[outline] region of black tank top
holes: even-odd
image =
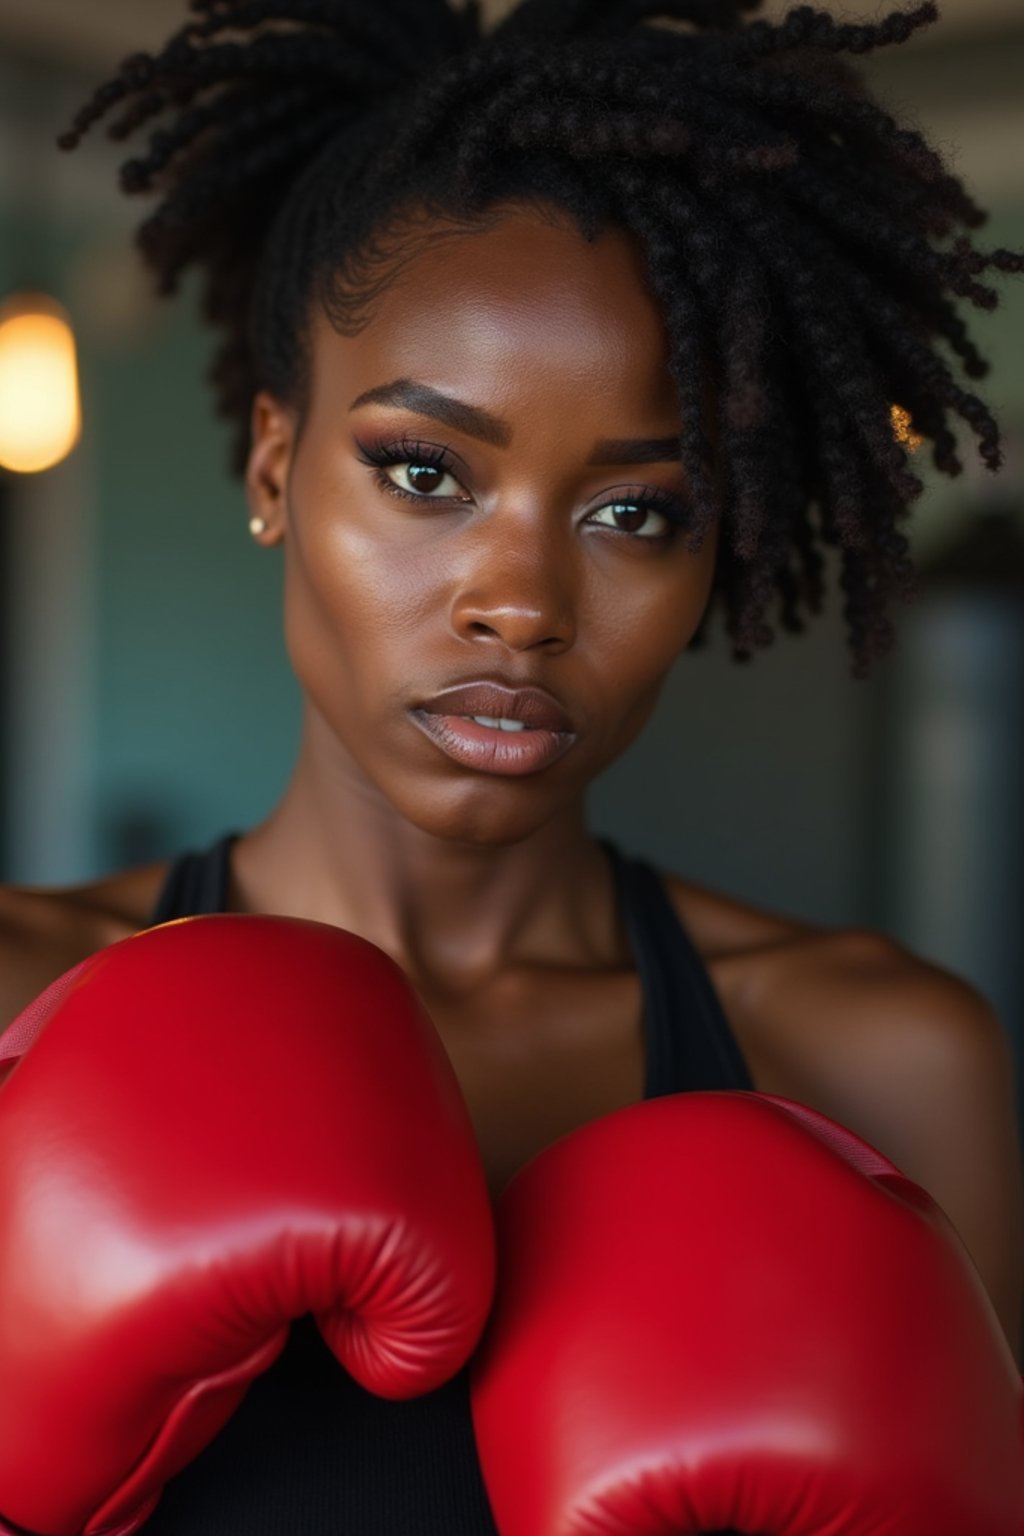
[[[169,1483],[145,1530],[146,1536],[497,1536],[475,1451],[466,1368],[441,1389],[404,1403],[380,1399],[356,1384],[336,1362],[309,1315],[294,1322],[286,1348],[267,1372],[254,1381],[238,1410],[200,1456]],[[645,1098],[692,1090],[751,1089],[755,1087],[704,966],[654,870],[641,860],[626,858],[609,842],[602,843],[612,865],[617,898],[643,991],[646,1046]],[[228,834],[202,854],[186,853],[173,864],[149,922],[226,911],[230,847],[237,834]]]

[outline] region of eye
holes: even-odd
[[[410,461],[389,466],[382,472],[391,485],[407,494],[411,491],[418,497],[450,496],[454,494],[451,489],[445,489],[446,482],[457,488],[459,483],[451,473],[436,465]],[[404,478],[405,485],[400,484]]]
[[[598,509],[587,518],[587,522],[605,528],[610,528],[627,536],[652,542],[671,539],[687,520],[687,511],[685,506],[667,493],[646,489],[641,492],[624,495]]]
[[[388,445],[358,445],[361,460],[376,470],[375,479],[384,491],[409,500],[470,500],[467,495],[457,495],[463,488],[453,471],[450,458],[446,451],[433,445],[405,441]]]

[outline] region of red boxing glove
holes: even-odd
[[[642,1103],[588,1124],[540,1153],[512,1180],[498,1202],[499,1287],[490,1325],[473,1365],[472,1406],[483,1473],[501,1536],[687,1536],[693,1533],[758,1532],[762,1536],[1020,1536],[1024,1514],[1024,1393],[1015,1362],[980,1278],[955,1231],[931,1197],[861,1139],[813,1110],[770,1095],[725,1091],[674,1095]]]
[[[431,1391],[462,1367],[480,1336],[493,1291],[494,1251],[490,1201],[471,1124],[446,1052],[399,966],[368,942],[325,924],[275,917],[219,915],[170,922],[103,949],[49,989],[7,1032],[26,1052],[6,1077],[0,1057],[0,1517],[45,1536],[132,1532],[151,1514],[165,1482],[210,1441],[284,1346],[292,1319],[311,1311],[336,1357],[364,1387],[394,1399]]]

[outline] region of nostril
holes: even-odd
[[[465,639],[499,642],[515,653],[541,646],[549,649],[573,643],[575,624],[570,604],[561,591],[545,593],[544,600],[539,600],[539,593],[531,592],[529,600],[509,601],[508,583],[500,584],[492,571],[493,590],[465,590],[454,600],[450,617],[453,630]]]
[[[480,620],[470,622],[469,627],[473,632],[485,634],[496,635],[497,631],[490,625]]]

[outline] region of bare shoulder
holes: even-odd
[[[822,928],[743,906],[698,888],[668,880],[676,908],[704,956],[757,1087],[812,1106],[862,1136],[932,1195],[956,1228],[981,1275],[1015,1354],[1020,1358],[1024,1283],[1024,1187],[1013,1053],[1008,1033],[988,1000],[964,978],[925,959],[877,930]]]
[[[0,1031],[7,1026],[30,1001],[62,973],[95,951],[131,934],[146,924],[167,867],[162,861],[113,874],[96,881],[67,887],[0,886]]]
[[[860,1098],[864,1082],[870,1083],[874,1100],[884,1096],[881,1068],[888,1083],[901,1062],[908,1062],[921,1088],[965,1055],[975,1054],[1012,1067],[1009,1039],[989,1003],[970,983],[949,970],[923,959],[878,929],[826,927],[742,903],[706,888],[666,876],[666,884],[677,911],[708,967],[729,1018],[740,1036],[771,1050],[786,1084],[756,1085],[774,1092],[809,1090],[834,1097],[837,1107],[853,1107],[846,1092]]]

